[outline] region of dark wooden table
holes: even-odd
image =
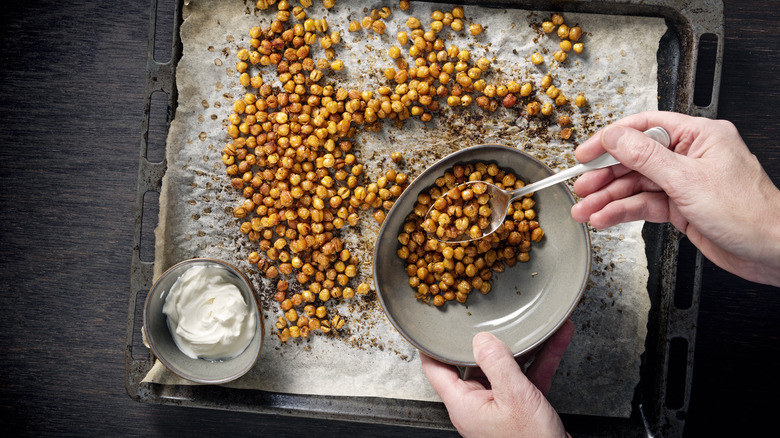
[[[386,436],[390,435],[435,436],[451,434],[401,428],[144,404],[132,401],[125,392],[124,348],[135,207],[135,191],[147,48],[149,1],[111,2],[89,1],[55,2],[47,0],[0,5],[0,254],[0,421],[1,429],[21,435],[174,435],[183,436],[220,435],[228,431],[245,435]],[[780,351],[780,290],[743,281],[706,262],[704,271],[691,403],[687,418],[686,436],[724,435],[739,430],[743,437],[775,425],[780,389],[776,362],[769,359]],[[772,0],[751,1],[725,0],[726,42],[718,116],[733,121],[776,183],[780,185],[780,125],[776,110],[780,101],[780,25],[780,7]]]

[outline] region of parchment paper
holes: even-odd
[[[221,161],[221,150],[228,139],[224,131],[233,101],[245,93],[235,72],[236,50],[249,47],[248,29],[269,24],[275,14],[254,10],[253,3],[240,0],[186,1],[181,29],[183,56],[177,67],[178,104],[167,142],[168,168],[163,182],[159,226],[156,232],[155,276],[176,262],[193,257],[216,257],[244,269],[253,279],[265,305],[266,338],[258,365],[248,374],[226,386],[291,393],[336,396],[370,396],[439,401],[421,372],[418,354],[389,324],[372,294],[341,305],[337,310],[348,320],[348,331],[337,337],[320,335],[280,345],[272,325],[281,313],[270,297],[275,289],[245,259],[254,248],[238,231],[239,221],[232,217],[231,208],[239,204],[240,196],[231,186]],[[559,40],[554,34],[544,35],[530,24],[543,22],[552,13],[466,7],[466,19],[485,25],[485,33],[475,39],[464,35],[446,42],[470,48],[473,60],[481,56],[495,59],[487,83],[531,80],[535,84],[549,71],[566,96],[587,95],[589,102],[587,109],[570,111],[575,133],[569,142],[558,139],[559,128],[502,109],[490,114],[473,106],[469,110],[445,111],[428,124],[410,120],[401,128],[385,122],[383,132],[359,134],[357,155],[372,180],[390,165],[389,152],[401,150],[406,158],[403,168],[412,178],[429,164],[458,148],[484,143],[513,145],[531,152],[555,169],[574,166],[573,148],[602,126],[627,114],[657,108],[656,50],[666,27],[662,19],[565,13],[566,23],[583,27],[586,51],[560,66],[551,59]],[[549,399],[561,413],[622,417],[629,417],[634,389],[639,380],[640,356],[644,350],[649,299],[646,291],[647,269],[640,223],[630,223],[602,231],[592,230],[593,270],[585,295],[572,317],[576,326],[575,337],[557,372]],[[328,12],[317,2],[306,11],[312,18],[327,17],[331,30],[342,30],[343,40],[336,52],[347,68],[331,77],[343,88],[375,89],[385,82],[380,72],[393,64],[386,54],[410,14],[427,24],[432,9],[451,10],[447,5],[413,3],[410,11],[400,11],[394,1],[384,37],[369,31],[347,32],[347,23],[385,4],[344,1]],[[362,220],[361,231],[344,236],[347,248],[362,259],[360,279],[370,282],[371,248],[379,228],[369,216]],[[187,384],[156,363],[145,381],[170,384]],[[545,64],[535,67],[528,61],[535,50],[544,52]],[[266,82],[278,86],[274,76],[265,76]]]

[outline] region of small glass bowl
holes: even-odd
[[[143,325],[144,335],[154,355],[170,371],[180,377],[200,384],[222,384],[236,379],[247,373],[257,362],[261,349],[264,336],[262,309],[251,282],[242,272],[232,265],[216,259],[198,258],[183,261],[166,270],[153,285],[146,299],[143,314]],[[163,309],[168,292],[185,271],[196,266],[216,267],[227,271],[234,284],[238,287],[245,300],[256,308],[255,317],[257,318],[254,337],[247,348],[237,356],[226,360],[213,361],[204,359],[194,359],[184,354],[177,346],[170,332]]]

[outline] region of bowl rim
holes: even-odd
[[[388,311],[383,294],[377,281],[378,272],[376,260],[378,255],[380,238],[386,233],[392,215],[403,214],[395,208],[400,206],[406,197],[415,196],[422,192],[422,188],[412,195],[413,190],[409,190],[414,184],[433,173],[446,160],[453,160],[452,166],[462,162],[472,162],[472,158],[457,161],[457,157],[469,153],[475,148],[491,148],[511,150],[539,164],[551,174],[556,173],[553,169],[531,154],[512,146],[493,143],[486,143],[471,146],[455,151],[441,158],[427,168],[415,178],[396,201],[387,215],[377,236],[377,242],[374,252],[374,261],[372,269],[377,298],[384,313],[398,333],[420,352],[440,362],[459,367],[478,367],[475,361],[464,361],[448,358],[428,350],[413,339]],[[516,358],[533,352],[559,330],[576,308],[584,295],[592,267],[592,244],[589,230],[587,224],[581,224],[583,231],[587,251],[591,256],[586,258],[585,275],[581,283],[575,299],[559,321],[543,336],[520,352],[511,351]],[[576,204],[576,199],[567,184],[563,184],[565,194]]]
[[[253,368],[259,359],[265,338],[265,329],[263,321],[263,311],[261,303],[252,282],[242,271],[232,264],[218,259],[206,257],[200,258],[196,257],[184,260],[176,263],[167,269],[155,280],[146,297],[143,310],[143,335],[153,355],[163,364],[165,368],[178,377],[197,383],[206,384],[223,384],[237,379]],[[241,369],[225,377],[211,379],[197,377],[173,365],[164,354],[161,354],[148,327],[147,322],[150,302],[162,280],[171,275],[177,269],[184,265],[217,264],[238,275],[248,288],[256,310],[257,326],[255,330],[255,336],[260,336],[258,351],[256,355]]]

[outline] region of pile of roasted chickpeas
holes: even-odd
[[[421,225],[425,232],[441,241],[474,240],[483,237],[485,229],[489,228],[492,210],[491,205],[491,196],[487,191],[487,185],[482,181],[476,179],[465,183],[456,185],[434,199]],[[476,177],[480,175],[472,173]]]
[[[416,299],[439,306],[453,300],[464,304],[472,290],[477,290],[483,294],[490,292],[492,275],[516,264],[530,260],[531,242],[540,242],[545,233],[539,224],[531,193],[509,205],[506,219],[494,233],[481,237],[482,230],[487,227],[486,219],[489,215],[489,195],[484,192],[487,182],[508,190],[521,188],[526,184],[511,172],[501,169],[496,163],[479,163],[458,165],[435,181],[435,185],[426,193],[420,194],[412,211],[407,217],[398,239],[400,245],[397,254],[406,264],[406,272],[409,276],[409,285],[416,290]],[[473,222],[475,240],[458,243],[447,242],[443,237],[456,237],[464,230],[469,234],[473,232],[467,227],[460,231],[456,223],[463,218],[468,222]],[[478,183],[464,184],[468,181]]]
[[[329,332],[344,327],[344,319],[327,304],[371,292],[367,283],[353,284],[359,262],[344,245],[342,232],[359,224],[361,211],[370,210],[379,224],[407,185],[408,175],[391,168],[373,182],[368,181],[355,153],[353,140],[359,131],[377,132],[385,119],[400,123],[411,117],[430,122],[444,100],[449,107],[477,106],[488,111],[525,105],[528,116],[550,116],[555,108],[570,104],[548,74],[540,84],[550,102],[541,103],[542,96],[531,83],[487,84],[483,76],[493,63],[485,57],[473,60],[469,50],[445,45],[444,27],[477,37],[486,30],[479,24],[466,25],[463,7],[457,6],[446,12],[434,11],[427,26],[411,15],[396,35],[397,43],[387,53],[396,66],[383,70],[388,83],[375,90],[346,89],[336,86],[329,72],[340,72],[346,65],[335,54],[344,34],[330,28],[326,19],[309,17],[310,0],[299,0],[294,7],[289,0],[257,0],[257,10],[276,9],[275,18],[268,26],[249,29],[250,46],[237,51],[236,71],[247,94],[235,101],[225,127],[230,138],[221,155],[233,188],[243,194],[243,201],[232,209],[240,230],[257,248],[246,257],[267,278],[276,281],[275,299],[284,313],[276,323],[278,339],[305,338],[314,331]],[[434,302],[465,297],[467,287],[450,282],[459,277],[484,293],[490,288],[488,273],[528,257],[528,240],[541,230],[532,218],[520,223],[509,222],[501,232],[472,246],[451,248],[454,256],[434,262],[443,270],[429,274],[448,276],[431,284],[428,276],[415,274],[421,283],[415,285],[421,297],[434,297]],[[386,21],[394,11],[384,6],[349,24],[348,32],[369,31],[381,36],[389,30]],[[574,26],[562,37],[563,19],[557,14],[552,17],[562,39],[576,43],[583,32]],[[570,118],[564,114],[558,118],[564,140],[571,135]],[[261,74],[263,69],[273,69],[281,87],[265,83]],[[417,249],[404,244],[416,264],[435,256],[419,255]],[[498,236],[510,237],[508,246],[493,246]],[[410,242],[432,246],[427,241],[417,242],[416,231],[408,231]],[[432,253],[450,253],[446,246],[431,248]],[[398,6],[403,12],[410,8],[409,1],[401,0]],[[575,99],[577,107],[587,104],[583,95]],[[322,0],[323,7],[331,9],[335,0]],[[579,41],[570,48],[579,54],[583,48]],[[400,153],[393,153],[392,163],[403,161]],[[530,211],[517,204],[514,211]],[[290,287],[294,278],[299,287]]]

